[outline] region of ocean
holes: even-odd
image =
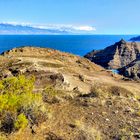
[[[126,40],[127,41],[131,38],[135,36],[131,35],[0,35],[0,53],[4,52],[5,51],[16,47],[27,46],[34,46],[51,48],[59,50],[65,52],[67,52],[81,56],[83,56],[87,53],[93,50],[103,49],[104,48],[115,43],[116,42],[121,40],[122,39]]]

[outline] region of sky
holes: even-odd
[[[82,31],[93,34],[139,34],[140,32],[139,28],[140,24],[140,13],[139,15],[140,0],[0,0],[0,23],[4,23],[25,24],[30,24],[34,26],[37,26],[41,28],[47,27],[51,27],[55,28],[63,27],[67,28],[72,27],[77,30]]]

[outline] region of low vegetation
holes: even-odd
[[[139,83],[132,81],[124,81],[117,73],[115,76],[111,73],[83,58],[59,52],[52,50],[36,48],[35,49],[28,47],[20,50],[18,49],[6,55],[6,61],[1,60],[0,66],[0,140],[28,140],[26,139],[35,140],[65,140],[69,139],[73,140],[100,140],[105,139],[109,140],[116,139],[140,139],[140,128],[139,130],[140,122],[140,88]]]
[[[43,62],[38,62],[39,65],[46,67],[59,68],[63,67],[63,65],[55,63],[51,63],[45,62],[41,61]]]
[[[13,131],[26,128],[29,124],[31,126],[38,123],[40,121],[41,121],[47,117],[46,110],[42,110],[42,109],[44,106],[45,105],[42,99],[42,95],[38,93],[33,93],[34,83],[35,79],[34,77],[26,78],[25,76],[21,75],[22,76],[7,78],[0,81],[0,128],[1,132],[10,133]]]
[[[61,102],[59,101],[63,99],[60,97],[64,95],[62,91],[57,90],[52,86],[50,85],[46,87],[43,93],[43,101],[51,104],[57,103]]]
[[[80,137],[83,139],[94,140],[102,140],[102,135],[101,137],[100,131],[99,131],[92,126],[89,125],[84,123],[82,120],[76,120],[74,125],[77,127],[80,133]]]

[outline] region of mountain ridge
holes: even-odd
[[[68,34],[68,32],[64,30],[60,31],[61,30],[49,29],[45,29],[41,28],[43,29],[36,27],[34,27],[30,25],[18,25],[18,24],[16,25],[8,23],[0,23],[0,34]]]
[[[72,25],[55,24],[37,25],[33,24],[17,23],[0,23],[0,34],[24,34],[22,35],[27,34],[35,34],[33,35],[40,34],[38,35],[43,34],[47,34],[54,35],[52,34],[61,35],[65,35],[65,34],[67,35],[72,34],[70,35],[75,34],[73,35],[80,34],[91,34],[96,30],[95,27],[89,26]]]
[[[87,58],[93,62],[106,68],[113,69],[118,69],[127,65],[134,60],[140,55],[140,43],[132,42],[126,42],[126,41],[122,39],[118,42],[117,42],[114,44],[102,50],[93,51],[85,55],[84,57]]]
[[[140,41],[140,36],[137,36],[132,38],[131,37],[130,41]]]

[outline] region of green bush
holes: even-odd
[[[26,127],[28,124],[28,120],[24,114],[23,113],[19,115],[18,115],[17,119],[14,124],[15,128],[18,129],[22,129],[26,128]]]
[[[0,86],[1,94],[8,94],[6,93],[11,94],[19,94],[31,92],[33,91],[35,78],[34,77],[26,78],[25,76],[21,75],[17,77],[12,77],[4,79],[0,81]]]
[[[47,86],[45,90],[46,95],[49,96],[56,96],[60,93],[51,86]]]
[[[47,111],[42,112],[41,108],[45,106],[42,97],[42,95],[38,93],[33,93],[35,77],[26,78],[25,76],[21,75],[17,77],[15,77],[7,78],[0,81],[0,122],[2,122],[0,128],[1,126],[1,130],[3,130],[6,132],[12,131],[12,130],[16,128],[16,129],[25,128],[29,121],[29,124],[33,124],[39,120],[40,119],[39,116],[45,117]]]
[[[28,79],[25,78],[25,76],[21,76],[17,77],[7,78],[1,81],[0,82],[0,92],[1,90],[0,97],[0,112],[10,111],[11,112],[15,113],[22,108],[24,108],[24,109],[30,106],[36,102],[37,100],[40,101],[42,97],[41,98],[41,94],[34,94],[33,91],[34,83],[34,79],[33,77]]]

